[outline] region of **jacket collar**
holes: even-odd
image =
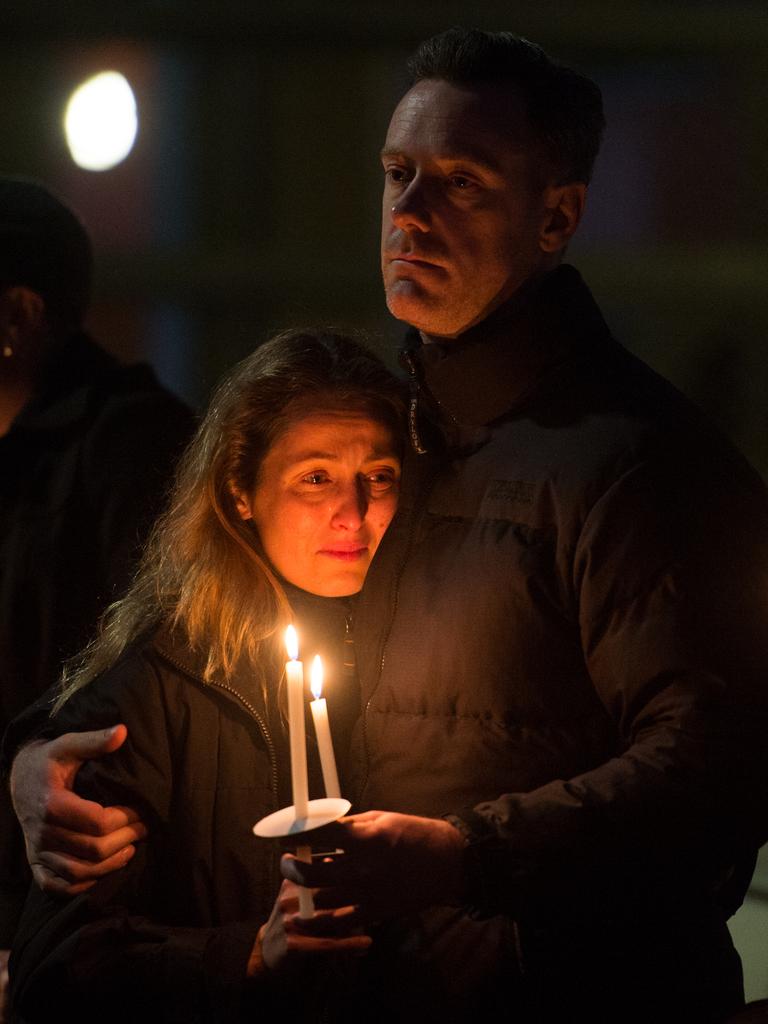
[[[302,655],[306,656],[319,650],[325,655],[324,643],[344,637],[347,617],[352,615],[358,595],[347,598],[331,598],[318,596],[302,590],[286,581],[281,581],[302,635]],[[207,685],[204,676],[206,660],[206,650],[192,647],[183,628],[174,628],[167,622],[159,627],[152,637],[152,644],[162,657],[202,684]],[[266,712],[263,692],[257,684],[253,666],[247,656],[242,656],[229,679],[220,670],[216,671],[210,681],[215,686],[236,690],[254,704],[260,712]],[[281,676],[285,657],[281,633],[265,642],[262,659],[264,670],[273,675],[275,685]]]
[[[576,269],[568,265],[561,265],[549,274],[528,295],[515,297],[482,322],[451,342],[423,345],[417,331],[411,330],[407,336],[406,353],[415,363],[420,385],[432,399],[442,422],[472,427],[482,427],[526,404],[549,373],[578,352],[609,340],[610,335],[593,297]]]
[[[204,680],[207,653],[204,649],[192,647],[182,627],[172,627],[168,622],[161,625],[151,637],[151,645],[163,659],[203,686],[211,686],[224,693],[229,699],[240,700],[244,698],[266,722],[268,718],[268,711],[261,683],[247,658],[243,656],[229,679],[218,669],[209,681]],[[275,657],[274,666],[275,680],[279,679],[280,663]]]

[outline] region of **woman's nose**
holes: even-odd
[[[335,528],[343,530],[356,531],[360,529],[365,519],[368,508],[368,497],[365,488],[359,480],[348,484],[339,490],[332,516],[332,524]]]

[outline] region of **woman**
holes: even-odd
[[[282,672],[284,626],[296,618],[307,655],[322,648],[330,663],[328,694],[336,747],[343,754],[359,704],[352,673],[341,657],[353,598],[397,506],[402,410],[399,385],[376,359],[354,342],[335,335],[292,332],[273,339],[244,361],[219,388],[196,437],[182,460],[169,509],[155,528],[137,578],[127,595],[109,610],[99,637],[65,674],[53,719],[53,733],[127,723],[129,739],[115,755],[82,768],[77,789],[96,800],[129,804],[139,809],[151,835],[128,866],[70,901],[32,891],[11,960],[12,1005],[21,1021],[50,1019],[49,994],[55,993],[57,1011],[70,1009],[80,1021],[108,1013],[111,1020],[231,1020],[270,1008],[299,1017],[304,1006],[316,1016],[322,996],[305,962],[298,985],[286,981],[302,952],[364,950],[370,939],[347,932],[344,914],[322,913],[306,926],[283,917],[296,906],[296,890],[286,881],[280,891],[276,849],[250,833],[257,819],[290,802],[284,722],[277,684]]]

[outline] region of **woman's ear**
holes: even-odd
[[[244,520],[248,520],[253,518],[253,514],[250,502],[247,497],[235,489],[231,484],[230,489],[235,501],[235,505],[240,517]]]

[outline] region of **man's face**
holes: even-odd
[[[512,295],[532,275],[548,266],[553,256],[542,248],[542,233],[549,217],[545,201],[544,177],[533,146],[521,101],[509,90],[497,86],[461,87],[442,80],[425,80],[416,84],[405,96],[393,114],[382,155],[385,176],[382,227],[382,268],[388,307],[394,316],[433,336],[454,337],[481,320]]]

